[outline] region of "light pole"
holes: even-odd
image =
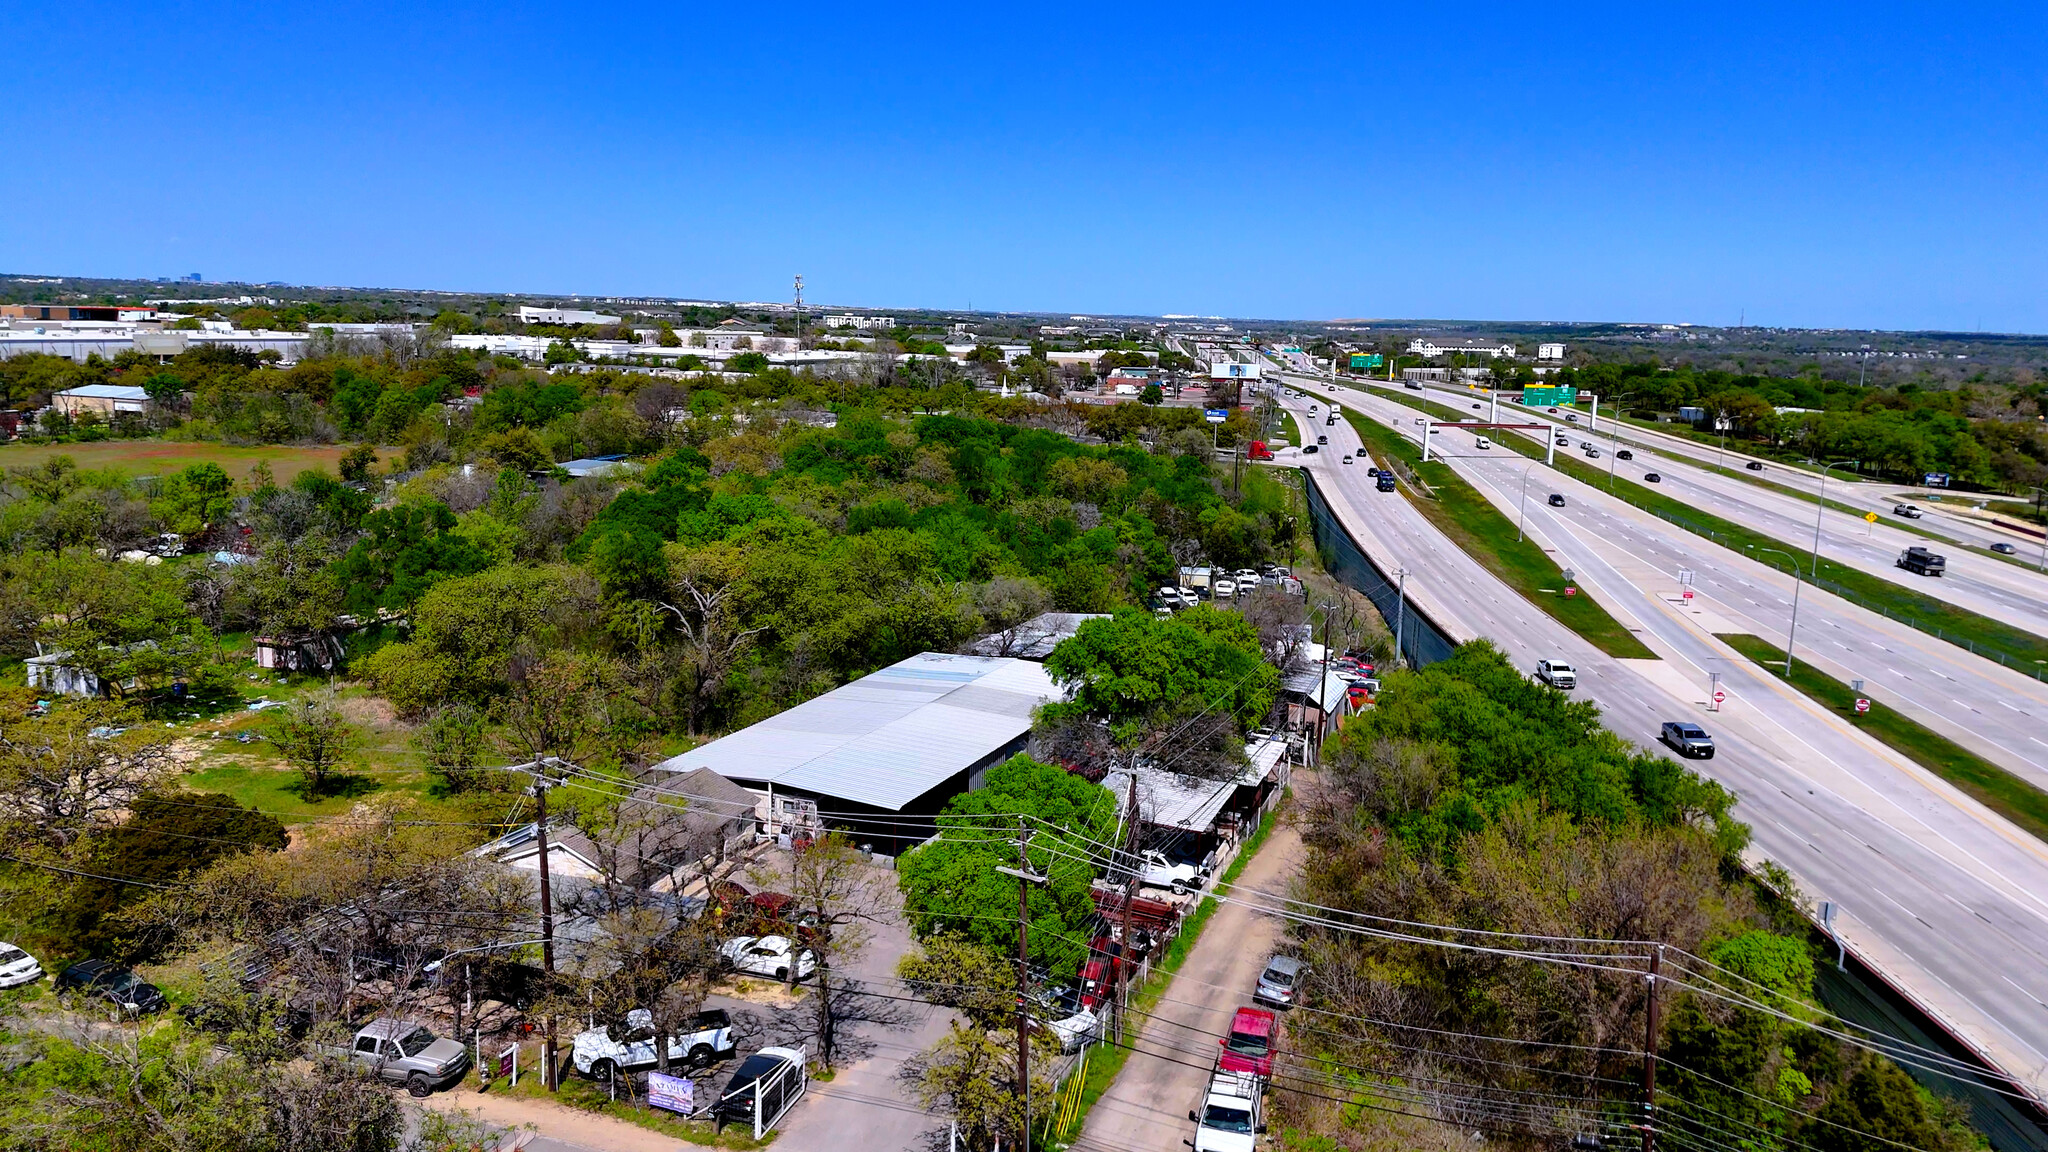
[[[1518,543],[1524,539],[1524,525],[1526,514],[1526,506],[1527,486],[1531,471],[1540,462],[1532,458],[1525,466],[1518,509]]]
[[[2038,486],[2028,486],[2037,493],[2037,523],[2041,518],[2042,495],[2048,494],[2048,490]],[[2042,557],[2041,566],[2043,571],[2048,571],[2048,535],[2044,535],[2042,543]]]
[[[1796,634],[1797,614],[1800,594],[1801,576],[1795,557],[1784,551],[1772,548],[1759,548],[1754,545],[1747,545],[1748,549],[1753,551],[1770,552],[1786,556],[1795,577],[1795,591],[1786,648],[1785,677],[1789,683],[1792,675],[1792,650]]]
[[[1827,464],[1821,469],[1817,504],[1816,523],[1812,553],[1812,573],[1817,581],[1818,575],[1817,556],[1825,507],[1825,481],[1827,471],[1833,467],[1844,465],[1856,466],[1860,462],[1856,460],[1843,460]]]
[[[1397,614],[1395,656],[1397,667],[1405,660],[1402,649],[1405,619],[1405,580],[1407,573],[1406,568],[1397,569],[1398,586],[1397,591]]]

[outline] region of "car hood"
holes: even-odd
[[[443,1066],[464,1057],[468,1051],[460,1042],[447,1038],[438,1038],[413,1059],[437,1066]]]

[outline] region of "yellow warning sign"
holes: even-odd
[[[1864,519],[1868,522],[1876,522],[1879,517],[1875,512],[1866,512]]]

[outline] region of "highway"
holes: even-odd
[[[1532,534],[1577,573],[1579,582],[1662,658],[1628,661],[1605,656],[1518,596],[1440,534],[1400,494],[1375,492],[1363,463],[1345,466],[1341,456],[1362,449],[1356,432],[1344,421],[1329,426],[1318,416],[1304,427],[1331,439],[1319,455],[1280,454],[1313,474],[1358,542],[1385,568],[1406,567],[1410,598],[1459,639],[1488,636],[1524,669],[1543,657],[1568,659],[1580,669],[1581,692],[1600,704],[1611,729],[1651,749],[1665,719],[1694,719],[1714,734],[1721,754],[1696,766],[1738,795],[1737,815],[1754,829],[1753,854],[1789,868],[1806,896],[1842,904],[1841,936],[1860,957],[1891,976],[1999,1066],[2048,1093],[2048,970],[2048,849],[1921,768],[1871,740],[1713,640],[1712,614],[1665,600],[1656,581],[1680,559],[1666,552],[1660,567],[1648,568],[1609,539],[1648,529],[1638,545],[1657,552],[1675,529],[1633,524],[1626,504],[1590,492],[1572,491],[1562,511],[1538,501],[1564,481],[1549,478],[1529,506]],[[1454,464],[1499,502],[1503,469],[1527,463],[1498,450],[1476,464],[1461,453]],[[1409,411],[1346,389],[1344,401],[1413,435]],[[1299,419],[1331,399],[1326,385],[1302,382],[1315,390],[1307,400],[1280,391]],[[1719,673],[1728,699],[1719,712],[1709,710],[1708,674]]]
[[[1841,681],[1864,680],[1866,693],[2038,786],[2048,789],[2048,731],[2035,721],[2048,716],[2048,686],[2026,671],[2008,667],[1808,586],[1800,590],[1797,654]],[[1693,573],[1691,614],[1714,632],[1749,632],[1782,646],[1792,618],[1793,578],[1755,557],[1735,553],[1538,464],[1531,474],[1528,516],[1532,529],[1550,535],[1573,534],[1635,577],[1632,599],[1678,598],[1680,570]],[[1481,452],[1470,433],[1443,424],[1432,451],[1443,453],[1511,516],[1516,514],[1526,459],[1499,447]],[[1412,410],[1379,396],[1345,389],[1346,401],[1416,436]],[[1550,508],[1545,499],[1553,491],[1567,496],[1566,508]],[[1731,518],[1754,524],[1754,514]]]

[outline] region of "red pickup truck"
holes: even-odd
[[[1219,1069],[1230,1072],[1247,1072],[1264,1079],[1270,1079],[1273,1071],[1277,1017],[1273,1011],[1241,1006],[1234,1014],[1228,1034],[1220,1043],[1222,1050],[1219,1059]]]

